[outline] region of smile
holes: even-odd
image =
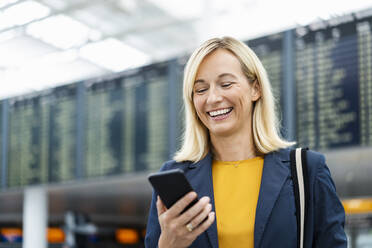
[[[231,106],[230,108],[220,109],[221,110],[207,112],[211,117],[222,116],[220,115],[225,115],[231,112],[233,108]]]

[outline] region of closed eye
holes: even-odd
[[[196,88],[195,93],[202,93],[206,91],[208,89],[206,88],[200,88],[202,89],[197,89]]]
[[[224,82],[226,83],[222,83],[221,85],[223,88],[227,88],[233,84],[230,82]]]

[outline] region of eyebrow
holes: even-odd
[[[218,78],[221,78],[227,76],[228,76],[232,77],[236,79],[238,78],[234,75],[230,73],[223,73],[219,75]]]
[[[232,77],[236,79],[238,78],[234,75],[230,73],[223,73],[219,75],[218,78],[220,78],[228,76]],[[199,79],[195,81],[194,84],[201,83],[205,83],[205,80],[201,79]]]

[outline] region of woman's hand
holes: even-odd
[[[210,226],[214,222],[215,216],[214,212],[211,212],[212,206],[211,206],[209,197],[203,197],[194,205],[182,214],[181,213],[198,195],[194,192],[190,192],[178,201],[168,210],[158,196],[157,202],[157,208],[159,221],[161,229],[161,233],[158,245],[159,248],[170,248],[174,247],[181,248],[190,246],[194,240]]]

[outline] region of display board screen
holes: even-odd
[[[297,30],[296,35],[296,62],[297,112],[297,129],[298,141],[301,146],[309,146],[310,148],[323,150],[342,147],[371,144],[371,128],[372,118],[368,111],[372,107],[371,54],[371,20],[354,20],[334,25],[330,23],[322,23]]]
[[[281,93],[283,74],[283,34],[281,33],[263,37],[251,40],[247,42],[248,46],[254,51],[261,61],[267,72],[271,85],[273,93],[277,103],[277,106],[281,106]]]
[[[48,176],[49,138],[49,111],[48,98],[40,94],[35,96],[26,96],[22,98],[14,99],[10,100],[9,108],[8,149],[8,186],[19,186],[43,183],[47,182]]]
[[[91,83],[86,86],[85,119],[85,177],[115,175],[121,173],[145,170],[159,167],[167,158],[167,141],[168,110],[167,101],[168,97],[167,78],[167,68],[164,64],[144,68],[138,72],[118,78],[102,82]]]

